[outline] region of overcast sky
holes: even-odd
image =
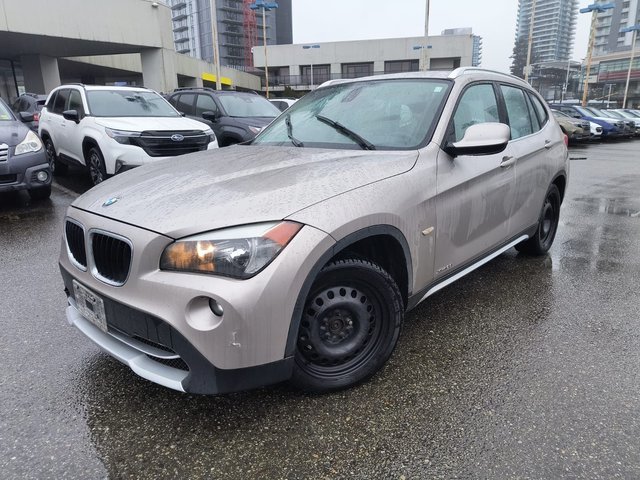
[[[301,43],[420,36],[424,33],[425,0],[293,0],[293,39],[295,43]],[[429,30],[430,34],[440,34],[445,28],[472,27],[474,33],[483,37],[482,67],[508,72],[511,64],[509,57],[513,51],[518,0],[493,0],[481,2],[477,0],[431,0]],[[575,39],[572,59],[580,60],[586,56],[590,15],[578,13],[578,26]],[[591,4],[590,0],[579,0],[580,8]]]

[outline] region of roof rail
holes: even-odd
[[[459,67],[451,72],[448,77],[451,79],[457,78],[465,74],[476,72],[482,72],[491,73],[503,76],[509,78],[513,80],[517,80],[523,83],[528,83],[521,78],[514,75],[494,70],[487,69],[476,67]]]
[[[175,92],[187,90],[201,90],[212,91],[216,91],[215,89],[208,87],[179,87],[172,90]]]
[[[71,83],[66,83],[63,85],[69,85],[80,86],[84,88],[86,86],[82,83],[78,82],[69,82]]]

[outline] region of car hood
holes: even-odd
[[[271,123],[276,117],[231,117],[239,123],[243,125],[249,126],[264,127]]]
[[[120,174],[95,187],[74,201],[74,207],[175,238],[229,226],[282,219],[306,207],[345,192],[411,170],[418,156],[417,151],[363,151],[264,146],[233,146],[226,148],[163,160]]]
[[[17,121],[0,121],[0,144],[5,144],[11,147],[18,145],[25,137],[29,131],[29,128]]]
[[[113,129],[137,132],[148,131],[173,131],[196,130],[205,130],[209,128],[205,123],[184,117],[96,117],[95,122],[100,125]]]

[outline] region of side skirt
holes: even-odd
[[[482,266],[521,242],[527,240],[534,234],[537,229],[537,225],[535,225],[503,246],[482,257],[477,260],[442,279],[430,284],[425,288],[411,297],[408,302],[407,312],[413,308],[430,296]]]

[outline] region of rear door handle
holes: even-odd
[[[550,149],[552,146],[552,144],[551,140],[545,140],[544,148],[546,149]]]
[[[517,159],[515,158],[517,157],[509,156],[504,156],[500,165],[501,168],[506,168],[511,166],[515,164]]]

